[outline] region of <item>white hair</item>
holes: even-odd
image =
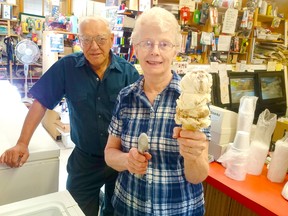
[[[79,32],[81,35],[82,27],[92,22],[101,22],[105,24],[106,27],[107,25],[107,30],[110,34],[112,30],[109,22],[106,18],[105,18],[101,16],[97,15],[95,16],[89,16],[81,18],[79,24]]]
[[[160,28],[162,32],[172,32],[174,36],[175,34],[174,43],[179,46],[180,45],[181,37],[180,27],[176,18],[172,13],[163,8],[157,7],[152,7],[152,8],[145,11],[141,14],[139,16],[136,20],[134,28],[132,33],[131,38],[133,44],[137,44],[139,42],[141,34],[141,27],[145,24],[156,26]]]

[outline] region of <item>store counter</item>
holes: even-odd
[[[216,162],[212,162],[210,165],[209,175],[204,183],[206,206],[206,215],[234,215],[232,216],[241,215],[266,215],[264,216],[276,215],[281,216],[288,215],[288,200],[286,200],[282,197],[281,192],[285,184],[288,180],[288,174],[283,183],[273,183],[267,179],[267,168],[265,166],[261,175],[257,176],[247,174],[245,181],[237,181],[228,177],[224,174],[225,168],[220,164]]]

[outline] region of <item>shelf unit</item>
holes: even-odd
[[[259,9],[257,8],[255,12],[254,23],[254,29],[252,43],[250,50],[250,54],[249,58],[251,63],[258,64],[266,63],[269,61],[279,61],[279,60],[275,55],[274,59],[272,54],[271,56],[269,52],[265,53],[265,50],[257,53],[257,48],[260,47],[265,47],[265,43],[267,47],[267,48],[271,50],[273,46],[274,47],[276,56],[277,54],[278,56],[279,52],[281,52],[287,49],[288,41],[287,37],[288,25],[288,20],[287,20],[283,18],[281,19],[280,24],[278,28],[271,28],[271,25],[275,17],[266,15],[263,15],[259,14]],[[257,34],[256,29],[260,27],[262,27],[266,29],[270,29],[273,37],[273,34],[277,34],[281,35],[276,41],[274,38],[270,39],[264,39],[258,35]]]
[[[43,31],[42,38],[42,69],[44,74],[59,58],[60,58],[66,55],[65,53],[51,52],[51,49],[49,41],[51,36],[56,34],[71,35],[76,36],[77,34],[71,32],[61,31]]]
[[[132,33],[136,17],[139,15],[139,11],[124,9],[126,10],[121,10],[117,11],[116,20],[116,21],[114,25],[112,31],[114,34],[114,41],[112,49],[113,53],[114,53],[119,56],[126,59],[127,61],[131,60],[133,56],[133,52],[130,40],[131,34]]]
[[[16,60],[14,52],[9,52],[9,60],[8,57],[7,47],[3,40],[9,38],[12,40],[12,45],[9,49],[14,51],[15,47],[20,40],[20,36],[14,31],[14,27],[19,23],[18,17],[20,4],[19,0],[14,1],[17,4],[12,4],[5,2],[0,2],[0,6],[7,5],[11,7],[11,14],[10,19],[6,18],[3,18],[3,15],[1,16],[0,21],[0,36],[2,51],[0,66],[0,79],[9,80],[11,84],[17,87],[18,91],[23,98],[24,94],[24,84],[25,80],[24,71],[24,65]],[[41,64],[36,63],[29,65],[28,86],[29,89],[41,76],[42,74],[42,68]]]
[[[253,63],[254,47],[256,42],[260,42],[260,39],[255,39],[253,30],[261,21],[261,26],[269,26],[274,18],[273,16],[262,15],[258,14],[258,8],[256,8],[253,17],[253,23],[251,31],[249,35],[244,37],[245,36],[240,35],[235,32],[235,36],[239,36],[240,40],[239,44],[241,44],[241,39],[242,41],[245,37],[248,41],[248,45],[245,52],[234,53],[230,51],[226,52],[221,52],[222,55],[227,54],[226,57],[228,59],[233,55],[237,55],[237,61],[245,60],[248,64]],[[191,12],[189,21],[187,23],[190,29],[198,32],[198,41],[200,41],[201,33],[206,32],[208,33],[213,32],[213,28],[210,22],[210,18],[209,16],[207,22],[203,25],[193,23],[193,18],[194,12]],[[159,0],[158,5],[167,9],[173,12],[178,19],[180,24],[181,23],[179,15],[179,0],[168,0],[170,1]],[[283,39],[283,41],[266,40],[261,42],[270,42],[280,44],[287,47],[287,20],[282,19],[279,29],[273,29],[273,32],[277,33],[281,33],[282,35],[286,35]],[[211,49],[211,45],[207,45],[205,49],[202,49],[202,47],[198,42],[198,47],[195,48],[196,51],[201,49],[201,60],[199,64],[205,64],[209,63],[210,52],[214,52]],[[242,9],[238,11],[238,19],[240,22],[244,13],[243,7],[246,7],[248,1],[244,0],[242,2]],[[198,5],[198,9],[201,10],[201,8],[204,3],[208,3],[212,7],[211,5],[213,1],[211,0],[203,0],[199,3],[195,3]],[[226,7],[217,7],[218,10],[218,14],[224,16],[224,15],[228,8]],[[284,2],[275,1],[281,12],[285,11],[287,9],[281,8]],[[182,35],[187,38],[188,33],[184,31]],[[197,55],[195,51],[194,53],[190,53],[193,57]],[[219,22],[221,22],[221,16],[218,17]],[[196,64],[192,60],[191,63]],[[229,61],[222,63],[230,63]]]
[[[9,79],[12,83],[12,65],[10,64],[8,65],[7,47],[5,43],[8,39],[4,39],[10,37],[13,42],[14,45],[16,45],[19,40],[19,36],[12,30],[13,26],[17,24],[18,21],[16,20],[2,19],[1,17],[0,22],[0,36],[1,46],[0,44],[1,54],[0,67],[2,68],[6,67],[6,79]],[[2,76],[0,76],[0,79],[3,79],[4,74],[4,70],[2,70]]]
[[[231,34],[222,33],[222,29],[220,28],[219,35],[215,35],[215,43],[217,48],[217,42],[220,36],[224,35],[225,36],[230,35],[232,38],[237,37],[239,40],[239,51],[235,51],[230,49],[229,51],[222,51],[217,49],[212,51],[212,45],[205,45],[201,44],[201,36],[203,32],[208,33],[208,34],[214,32],[214,26],[212,26],[209,16],[204,24],[198,24],[193,22],[194,12],[191,12],[190,18],[184,27],[182,25],[182,36],[185,41],[186,39],[188,34],[187,31],[197,32],[198,36],[197,41],[197,46],[193,47],[188,53],[186,52],[184,53],[190,55],[191,59],[191,63],[195,64],[207,64],[213,59],[213,55],[217,53],[217,56],[221,56],[216,60],[222,63],[237,63],[234,61],[240,61],[242,60],[249,61],[249,56],[248,52],[252,42],[251,30],[243,29],[240,28],[240,22],[244,13],[244,10],[238,10],[238,16],[235,33]],[[217,7],[218,15],[218,22],[222,27],[222,22],[220,21],[224,18],[226,11],[230,8],[226,7]],[[244,40],[248,42],[248,45],[245,51],[241,51],[241,45]],[[204,3],[209,4],[209,7],[212,7],[210,1],[206,0],[198,4],[199,11]],[[195,58],[202,59],[198,62],[194,62],[195,57],[193,56],[198,56]],[[187,43],[184,42],[181,49],[183,54],[183,46],[185,47]],[[179,19],[179,25],[181,22],[180,17]]]
[[[17,18],[19,13],[19,7],[18,7],[20,3],[20,1],[23,1],[21,0],[15,0],[15,4],[12,4],[5,1],[6,2],[0,2],[1,7],[2,9],[2,5],[8,5],[12,7],[12,11],[11,18],[9,19],[16,18]]]
[[[114,34],[114,41],[113,45],[112,50],[115,54],[129,61],[131,52],[131,45],[130,40],[131,34],[133,29],[131,28],[114,27],[112,31]]]

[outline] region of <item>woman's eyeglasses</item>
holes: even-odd
[[[177,46],[168,41],[161,41],[157,44],[150,40],[145,40],[140,42],[137,45],[141,47],[146,50],[151,51],[154,47],[155,46],[157,45],[159,50],[164,52],[166,51],[170,51],[173,47]]]

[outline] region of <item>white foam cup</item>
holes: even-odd
[[[247,150],[249,148],[250,144],[250,133],[249,133],[245,131],[237,131],[236,135],[234,139],[234,141],[232,145],[235,148],[241,150]]]

